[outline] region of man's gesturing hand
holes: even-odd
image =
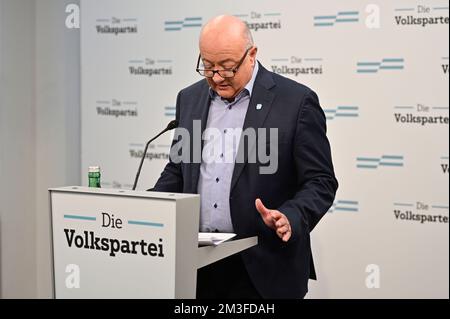
[[[286,243],[290,238],[292,233],[290,224],[287,218],[284,214],[277,210],[267,209],[259,198],[255,202],[256,208],[260,214],[263,219],[264,223],[269,227],[275,230],[278,236]]]

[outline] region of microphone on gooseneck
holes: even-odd
[[[177,120],[172,120],[172,121],[168,123],[167,127],[157,135],[147,142],[147,143],[144,150],[140,163],[135,179],[132,190],[135,190],[137,185],[143,163],[144,160],[149,146],[151,142],[158,138],[158,137],[166,132],[174,129],[178,127],[178,123],[179,124]]]

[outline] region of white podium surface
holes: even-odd
[[[198,237],[200,197],[196,194],[179,194],[79,187],[75,186],[49,189],[51,210],[54,298],[195,298],[197,269],[257,244],[256,237],[227,242],[215,247],[198,247]]]

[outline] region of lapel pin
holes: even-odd
[[[257,110],[261,110],[262,108],[262,104],[257,104],[256,107]]]

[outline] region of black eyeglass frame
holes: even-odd
[[[199,54],[197,63],[196,72],[200,75],[207,78],[213,78],[216,73],[223,78],[233,78],[244,61],[248,53],[252,48],[253,47],[251,47],[247,49],[237,65],[235,67],[228,69],[215,70],[211,69],[199,69],[200,62],[201,58],[201,54]],[[233,72],[233,76],[224,76],[220,73],[223,72]],[[207,76],[201,73],[202,71],[203,73],[206,71],[212,71],[212,75],[211,76]]]

